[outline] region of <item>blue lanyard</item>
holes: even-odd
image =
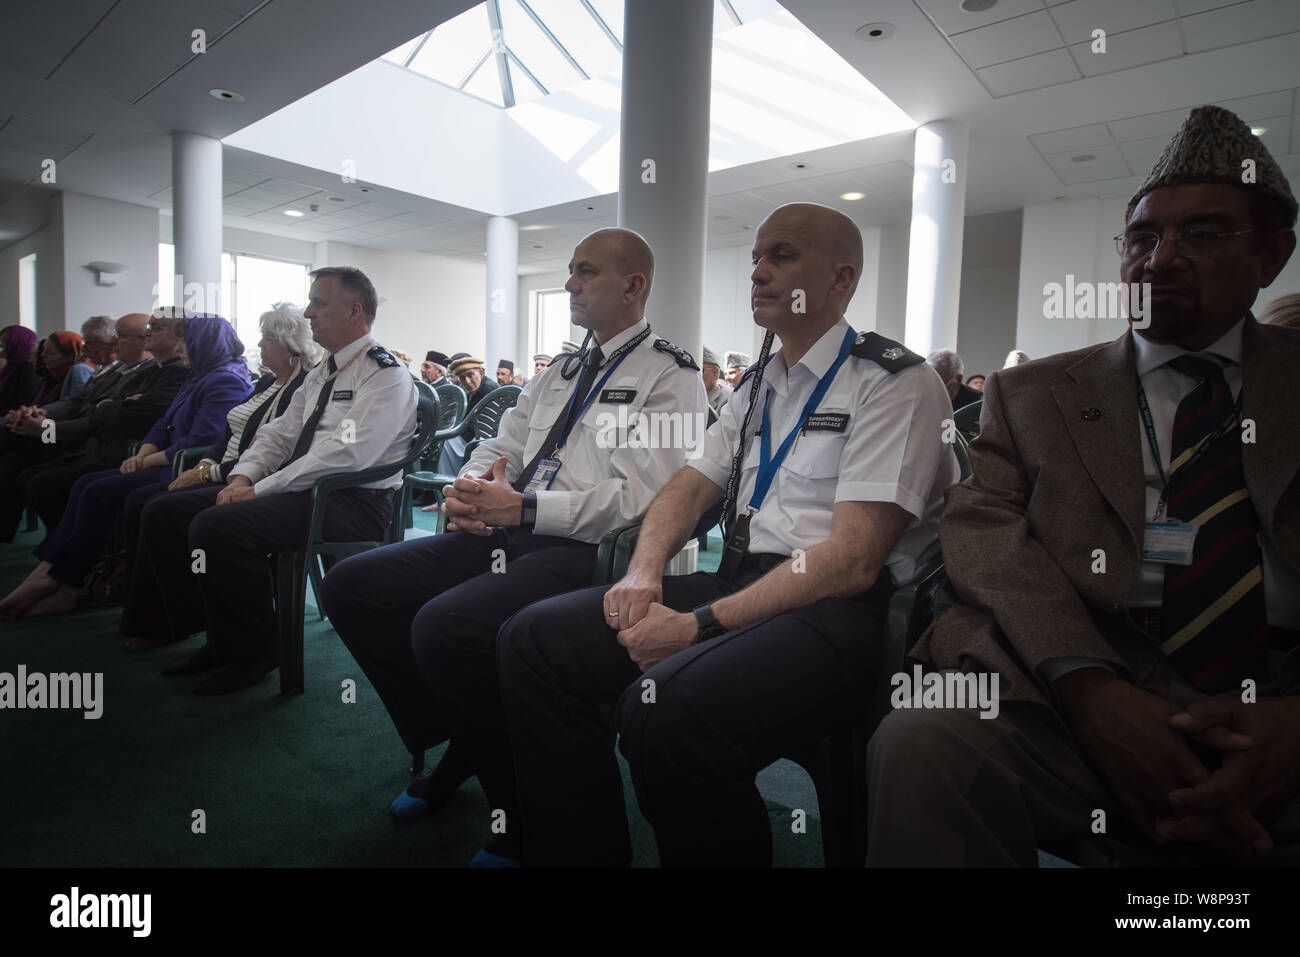
[[[1139,375],[1137,387],[1137,397],[1143,425],[1153,459],[1161,484],[1161,491],[1153,521],[1159,521],[1164,516],[1168,502],[1170,481],[1188,469],[1209,450],[1211,446],[1231,430],[1238,420],[1244,396],[1244,387],[1239,393],[1230,416],[1211,434],[1205,438],[1195,452],[1177,471],[1166,477],[1162,464],[1158,439],[1147,397]]]
[[[648,328],[642,335],[637,337],[629,346],[620,351],[610,363],[604,376],[589,392],[576,416],[569,417],[574,401],[577,396],[577,385],[581,378],[575,384],[575,388],[566,407],[566,424],[560,435],[555,447],[556,452],[563,448],[572,429],[580,420],[596,396],[612,375],[617,368],[637,344],[649,334]]]
[[[756,478],[754,493],[749,504],[749,510],[757,510],[763,501],[782,462],[810,414],[822,400],[840,368],[846,360],[856,339],[856,332],[850,327],[845,335],[836,360],[820,381],[805,404],[796,425],[778,448],[774,459],[771,454],[770,428],[768,411],[770,394],[765,398],[764,403],[760,450],[760,461]]]

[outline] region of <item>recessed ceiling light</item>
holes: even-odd
[[[530,246],[535,249],[541,249],[545,248],[543,243],[531,243]]]
[[[880,21],[866,24],[858,28],[855,32],[855,37],[864,42],[869,42],[887,39],[895,33],[895,27],[892,23]]]
[[[865,198],[865,194],[861,192],[853,191],[840,194],[840,199],[848,201],[856,201]]]
[[[789,168],[797,170],[806,170],[811,168],[811,164],[804,161],[796,161],[788,164]]]
[[[367,193],[371,191],[370,188],[362,186],[363,187],[359,187],[360,191],[364,193]]]
[[[592,205],[587,205],[585,208],[590,211],[595,209],[596,208]]]
[[[1088,154],[1079,154],[1071,157],[1071,161],[1077,163],[1089,162],[1095,160],[1096,156],[1093,154]]]
[[[284,211],[285,215],[296,218],[304,216],[304,213],[297,210],[289,209]]]
[[[209,89],[209,95],[216,99],[225,102],[242,103],[246,99],[242,95],[234,91],[219,88]]]
[[[960,4],[961,9],[967,12],[975,13],[987,11],[996,5],[997,0],[963,0]]]
[[[1055,201],[1059,202],[1066,201],[1069,197],[1065,195],[1058,195],[1054,197]]]
[[[718,214],[715,218],[719,220],[728,220],[733,217],[729,214]]]
[[[327,200],[334,202],[344,202],[346,201],[344,197],[336,196],[330,196]]]
[[[1259,126],[1252,126],[1250,129],[1252,134],[1256,136],[1260,136],[1268,132],[1267,127]]]

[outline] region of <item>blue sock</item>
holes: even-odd
[[[427,816],[430,812],[429,804],[422,798],[412,796],[408,790],[399,795],[390,806],[391,813],[400,819],[408,820]]]

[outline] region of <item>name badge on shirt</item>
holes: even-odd
[[[349,400],[353,399],[353,390],[335,390],[332,395],[332,401]]]
[[[552,457],[540,459],[524,490],[528,492],[535,492],[549,489],[561,465],[560,459]]]
[[[635,389],[629,389],[616,388],[602,390],[600,394],[600,402],[619,403],[625,404],[632,402],[637,394]]]
[[[803,429],[803,433],[818,432],[844,433],[851,416],[847,413],[816,413],[808,416]]]
[[[1184,566],[1192,565],[1193,549],[1198,527],[1190,524],[1172,521],[1162,523],[1146,522],[1143,545],[1143,561]]]

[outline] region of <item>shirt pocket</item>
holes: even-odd
[[[801,431],[782,464],[782,468],[800,476],[812,479],[837,478],[841,469],[841,461],[851,421],[842,432],[821,431],[807,432]],[[842,410],[818,411],[817,415],[848,415]]]

